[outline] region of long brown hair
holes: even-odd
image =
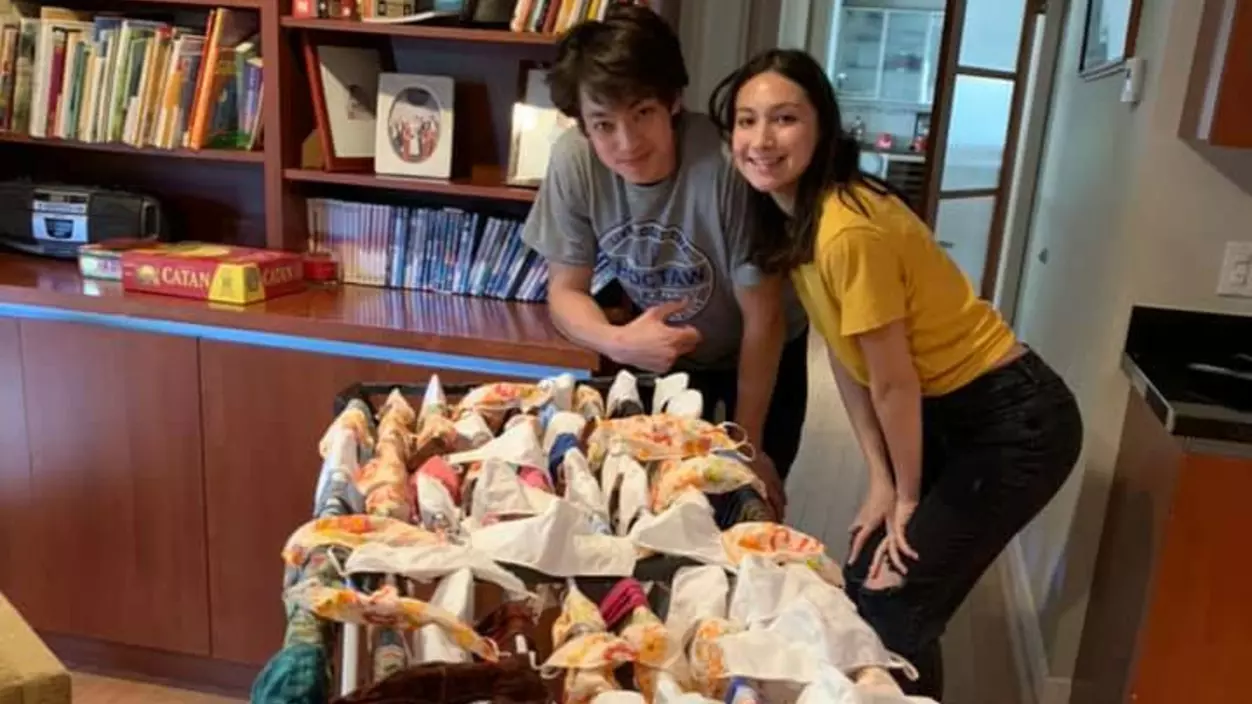
[[[793,214],[789,217],[768,194],[753,190],[755,225],[752,236],[752,260],[763,270],[770,273],[789,270],[813,260],[816,234],[823,202],[829,193],[834,192],[849,205],[868,215],[866,206],[852,188],[859,184],[880,195],[899,195],[898,191],[880,179],[862,172],[860,168],[861,144],[844,129],[840,109],[834,91],[821,66],[808,54],[799,50],[771,49],[752,57],[746,64],[723,79],[710,96],[708,110],[725,139],[729,140],[735,123],[736,101],[741,87],[755,76],[768,72],[775,72],[800,86],[815,109],[819,133],[812,158],[799,180]]]

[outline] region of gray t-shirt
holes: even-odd
[[[737,364],[742,328],[741,314],[733,287],[755,285],[761,274],[749,261],[751,216],[748,186],[730,162],[716,128],[706,115],[683,112],[676,121],[677,169],[671,179],[643,186],[626,181],[601,162],[585,136],[576,129],[567,130],[554,145],[545,178],[523,229],[522,239],[548,261],[569,266],[596,267],[599,258],[637,306],[645,309],[668,301],[687,300],[687,308],[669,320],[694,326],[702,335],[701,345],[675,365],[681,369],[728,369]],[[788,281],[787,292],[788,340],[801,333],[807,322]]]

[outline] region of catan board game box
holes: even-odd
[[[304,290],[303,261],[300,256],[289,252],[193,242],[181,242],[125,251],[121,254],[123,286],[125,290],[183,297],[229,304],[245,305]]]

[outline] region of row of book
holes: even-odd
[[[17,4],[12,13],[0,18],[0,130],[95,143],[122,143],[137,147],[254,149],[260,134],[264,68],[257,38],[257,13],[218,8],[211,11],[203,28],[187,27],[184,19],[203,19],[203,13],[187,13],[172,21],[130,18],[107,12],[94,13],[49,6],[36,8]]]
[[[548,271],[541,258],[521,241],[522,221],[451,208],[406,207],[310,197],[306,202],[309,227],[308,251],[331,254],[340,264],[342,278],[345,283],[429,291],[522,301],[543,301],[546,297]]]
[[[647,0],[517,0],[510,26],[510,30],[521,32],[560,33],[581,22],[589,20],[603,20],[612,4],[650,5]]]
[[[466,22],[479,25],[508,24],[513,31],[524,32],[559,33],[582,21],[603,18],[613,4],[629,4],[648,5],[650,0],[516,0],[501,2],[484,2],[470,3],[466,0],[295,0],[292,9],[293,16],[345,19],[354,19],[369,22],[398,23],[440,21]]]

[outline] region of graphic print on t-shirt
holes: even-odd
[[[599,238],[601,250],[611,263],[611,271],[635,304],[644,309],[669,301],[686,300],[687,308],[670,318],[675,321],[687,321],[699,314],[708,303],[713,293],[715,282],[714,269],[708,256],[690,242],[679,226],[665,226],[655,221],[625,222],[606,232]]]

